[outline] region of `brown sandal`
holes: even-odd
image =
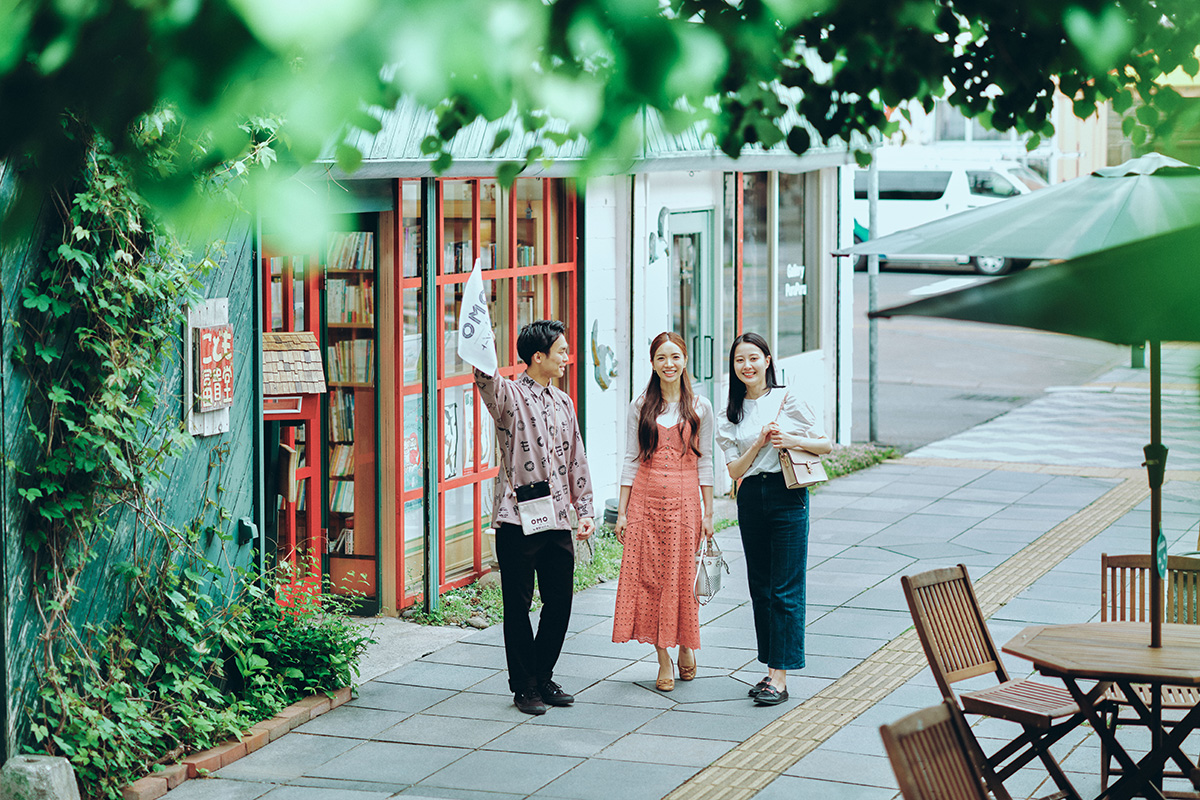
[[[694,654],[693,655],[693,663],[690,665],[684,665],[680,659],[678,666],[679,678],[683,681],[690,681],[695,679],[697,667]]]

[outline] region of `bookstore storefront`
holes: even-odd
[[[393,613],[418,601],[436,586],[439,592],[477,579],[491,557],[486,539],[497,467],[492,423],[473,384],[469,367],[456,356],[457,320],[464,286],[475,260],[481,261],[491,293],[501,374],[517,375],[516,334],[524,324],[539,318],[563,319],[575,335],[577,265],[574,196],[565,180],[552,178],[520,179],[507,191],[491,178],[426,178],[348,182],[354,205],[319,253],[288,253],[272,248],[270,219],[263,219],[262,267],[264,330],[278,332],[311,331],[325,363],[325,390],[264,397],[265,445],[275,456],[268,475],[268,504],[276,513],[267,533],[280,562],[294,566],[299,582],[313,589],[326,577],[338,593],[360,593],[364,612]],[[577,365],[574,361],[559,386],[575,397]],[[288,354],[276,359],[284,368],[305,356]]]

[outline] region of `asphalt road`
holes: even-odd
[[[1031,401],[1050,386],[1081,385],[1115,366],[1128,363],[1130,349],[1087,339],[1017,328],[925,318],[903,317],[879,321],[877,440],[905,452],[962,431]],[[854,382],[852,433],[853,441],[868,441],[868,365],[867,274],[855,273]],[[880,308],[911,302],[926,294],[992,279],[970,274],[926,272],[886,272],[879,275],[878,302]]]

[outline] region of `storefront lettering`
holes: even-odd
[[[804,280],[806,268],[804,265],[792,264],[788,264],[785,269],[784,298],[803,297],[808,295],[808,287]]]

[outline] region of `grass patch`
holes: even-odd
[[[867,444],[835,445],[830,453],[821,456],[822,463],[831,480],[872,466],[899,455],[895,447]]]

